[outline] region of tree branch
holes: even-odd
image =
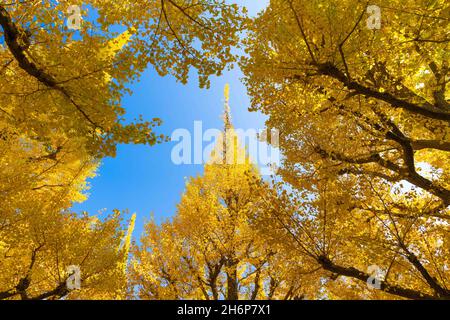
[[[410,289],[400,287],[395,285],[391,285],[384,281],[380,280],[380,290],[391,294],[409,299],[419,300],[442,299],[450,299],[450,295],[442,297],[436,296]],[[322,256],[317,259],[318,263],[326,270],[342,276],[344,276],[360,280],[366,282],[372,276],[353,267],[344,267],[336,264],[326,257]]]
[[[413,113],[418,114],[430,118],[445,121],[450,121],[450,113],[434,109],[430,103],[425,103],[422,105],[418,105],[398,98],[387,92],[380,92],[362,85],[355,81],[350,80],[344,73],[331,63],[317,63],[313,62],[312,64],[316,66],[318,71],[322,75],[329,76],[339,81],[347,87],[347,88],[355,91],[355,93],[374,98],[385,102],[396,108],[401,108]]]
[[[19,67],[36,79],[48,87],[56,90],[63,94],[75,107],[83,116],[86,120],[96,128],[102,128],[91,120],[87,114],[73,99],[66,89],[58,84],[58,82],[50,75],[30,61],[25,54],[26,48],[20,44],[20,39],[25,42],[28,42],[28,37],[25,33],[20,31],[17,26],[13,23],[7,10],[0,4],[0,24],[4,31],[5,41],[10,51],[18,63]]]

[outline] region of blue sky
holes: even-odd
[[[104,159],[96,177],[90,180],[89,199],[81,204],[75,204],[72,209],[77,212],[84,211],[94,214],[105,208],[108,213],[115,209],[123,210],[128,209],[130,214],[136,212],[137,216],[134,235],[137,239],[142,232],[144,222],[153,215],[158,222],[176,214],[176,205],[180,199],[188,177],[197,175],[202,172],[203,165],[174,165],[171,159],[171,151],[176,142],[169,142],[153,146],[119,145],[116,157]],[[177,82],[172,76],[160,77],[151,66],[143,74],[140,82],[131,85],[134,94],[124,97],[123,104],[128,114],[127,118],[132,119],[142,114],[145,119],[157,117],[163,119],[163,125],[157,128],[157,132],[170,136],[175,129],[184,128],[192,132],[195,121],[203,121],[203,130],[210,128],[222,129],[223,125],[221,116],[223,112],[223,90],[226,83],[230,83],[230,101],[233,123],[236,128],[248,129],[253,128],[261,130],[264,126],[264,117],[260,114],[248,111],[249,101],[245,88],[241,82],[242,72],[237,68],[218,77],[212,78],[210,89],[199,89],[196,77],[192,76],[187,86]],[[267,5],[268,0],[234,0],[233,2],[247,7],[250,15],[254,15]]]

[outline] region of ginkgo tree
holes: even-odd
[[[357,0],[333,1],[274,0],[252,24],[250,35],[246,41],[248,54],[242,61],[247,87],[252,98],[252,108],[270,116],[267,125],[280,131],[280,148],[285,157],[280,173],[286,183],[298,199],[273,213],[282,215],[294,224],[280,225],[290,231],[290,241],[303,247],[300,252],[338,281],[328,281],[329,284],[344,283],[347,288],[364,287],[372,274],[367,271],[370,265],[377,265],[382,274],[379,291],[390,293],[389,297],[449,299],[450,295],[448,279],[448,232],[450,196],[449,182],[449,126],[450,114],[449,95],[448,36],[449,4],[445,1],[378,1],[369,4],[378,7],[375,11],[368,8],[369,3]],[[334,290],[334,298],[363,297],[368,293],[346,290]],[[381,14],[381,28],[371,28],[371,22],[377,12]],[[283,221],[272,215],[272,221]],[[332,236],[336,229],[339,237]]]
[[[123,215],[117,210],[113,215],[106,217],[91,216],[86,213],[79,215],[54,205],[56,199],[49,199],[47,204],[31,202],[29,208],[22,208],[13,216],[0,219],[0,267],[2,271],[0,277],[0,299],[21,299],[25,300],[46,299],[124,299],[127,295],[127,286],[126,269],[132,224],[127,233],[122,223]],[[79,281],[79,287],[71,287],[71,276],[77,277],[72,281]],[[75,276],[72,272],[77,269],[80,273]]]
[[[278,184],[279,191],[265,196],[261,206],[261,213],[255,222],[255,227],[270,245],[290,254],[291,264],[296,265],[300,271],[297,275],[300,283],[308,284],[305,289],[308,297],[315,299],[393,299],[397,298],[418,299],[447,299],[446,293],[440,294],[434,283],[445,286],[448,275],[448,228],[445,223],[429,219],[422,219],[413,209],[402,212],[387,209],[382,206],[388,202],[398,200],[391,193],[391,188],[379,189],[373,198],[365,198],[363,203],[358,198],[359,188],[358,181],[351,177],[337,179],[323,176],[319,182],[313,183],[315,191],[300,191],[294,188],[287,193],[285,183]],[[405,221],[404,214],[419,216]],[[374,209],[375,205],[378,205],[384,209]]]
[[[83,298],[87,299],[124,298],[127,292],[125,268],[128,256],[127,252],[130,241],[124,238],[123,216],[119,211],[108,217],[89,216],[86,212],[79,216],[67,209],[75,202],[83,201],[86,197],[87,184],[86,179],[93,176],[98,165],[98,161],[92,157],[78,139],[68,140],[56,130],[52,133],[50,141],[55,141],[61,148],[52,149],[52,144],[40,138],[32,139],[6,125],[2,129],[3,134],[0,145],[0,267],[2,271],[0,278],[0,299],[38,299]],[[81,270],[80,290],[73,291],[68,286],[71,266]]]
[[[137,297],[147,299],[378,299],[397,298],[420,299],[449,299],[450,212],[449,159],[449,21],[450,5],[445,0],[378,0],[373,3],[357,0],[273,0],[259,16],[249,22],[244,10],[223,0],[137,0],[1,1],[0,6],[0,265],[0,299],[116,299]],[[94,176],[101,158],[115,155],[117,143],[154,144],[165,139],[154,131],[161,119],[128,119],[121,101],[130,84],[150,65],[161,75],[171,75],[186,84],[191,70],[197,70],[199,85],[208,88],[210,76],[219,75],[236,60],[233,48],[243,43],[246,51],[241,63],[253,109],[268,115],[267,126],[279,130],[283,163],[273,184],[262,181],[243,148],[239,148],[227,108],[224,131],[202,175],[188,181],[175,217],[161,225],[149,221],[139,245],[130,246],[134,215],[128,225],[119,210],[106,217],[71,213],[70,206],[86,198],[87,178]],[[81,267],[81,289],[71,290],[68,286],[69,266]],[[71,20],[74,8],[79,8],[82,19]],[[242,42],[238,35],[245,30]],[[133,257],[129,266],[129,249]]]
[[[162,139],[151,130],[161,121],[157,118],[149,121],[138,119],[134,122],[125,121],[125,110],[121,104],[121,96],[128,91],[126,84],[137,79],[146,66],[153,65],[162,76],[169,73],[186,83],[191,66],[198,71],[201,86],[207,86],[209,75],[218,74],[235,59],[230,48],[238,43],[237,33],[245,19],[237,5],[228,5],[221,1],[201,1],[193,5],[178,0],[117,2],[113,1],[37,1],[1,1],[0,6],[0,21],[3,43],[0,49],[1,99],[1,117],[9,119],[9,126],[16,126],[20,132],[44,138],[56,127],[69,137],[82,137],[93,155],[114,155],[116,143],[133,143],[154,144]],[[68,9],[74,6],[80,8],[82,17],[79,31],[69,29],[66,22],[70,16]],[[118,32],[118,25],[122,26],[122,31]],[[119,32],[126,32],[120,37]]]
[[[2,271],[0,282],[0,298],[14,299],[97,298],[120,298],[125,296],[125,276],[128,246],[120,244],[124,235],[122,217],[119,213],[100,219],[86,215],[76,215],[68,209],[75,202],[85,200],[87,187],[86,179],[94,175],[100,159],[105,156],[114,156],[117,143],[154,144],[164,140],[152,130],[162,122],[158,119],[128,121],[120,99],[128,91],[127,84],[138,79],[140,73],[151,64],[162,75],[171,74],[183,83],[187,81],[189,69],[197,68],[200,86],[208,86],[208,76],[221,73],[234,59],[229,48],[238,43],[237,33],[246,17],[236,5],[226,5],[223,1],[200,1],[193,5],[179,0],[119,2],[113,1],[32,1],[0,1],[0,267]],[[68,292],[66,284],[68,264],[79,266],[83,275],[81,291]],[[76,30],[71,29],[68,20],[72,19],[73,8],[81,9]],[[130,242],[130,234],[125,242]]]
[[[203,299],[210,300],[225,299],[229,300],[246,299],[290,299],[303,297],[301,283],[295,280],[287,259],[277,254],[276,248],[266,245],[263,239],[254,231],[252,222],[259,209],[260,193],[264,193],[269,186],[261,180],[256,169],[247,156],[245,150],[239,146],[235,132],[232,126],[228,109],[227,88],[226,97],[225,128],[216,145],[202,175],[189,180],[174,218],[160,225],[152,221],[147,224],[139,246],[134,247],[130,270],[130,285],[136,289],[136,295],[143,299]]]

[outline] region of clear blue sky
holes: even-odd
[[[90,180],[91,187],[88,200],[83,203],[74,205],[72,210],[79,212],[84,210],[94,214],[103,209],[109,213],[114,209],[129,210],[130,214],[136,212],[137,216],[134,237],[139,238],[143,228],[143,224],[153,213],[155,220],[159,222],[175,214],[176,206],[182,195],[187,177],[194,176],[202,172],[202,165],[174,165],[171,159],[171,151],[176,142],[169,142],[153,146],[119,145],[116,157],[104,159],[96,177]],[[132,119],[141,114],[147,119],[157,117],[163,119],[163,125],[156,131],[170,136],[174,129],[185,128],[192,132],[195,120],[203,120],[203,130],[223,127],[221,116],[223,111],[223,88],[226,83],[230,84],[230,102],[234,127],[244,129],[264,127],[264,117],[260,114],[248,111],[249,100],[244,87],[240,80],[242,75],[238,67],[218,78],[212,78],[210,89],[199,89],[195,75],[187,85],[177,83],[173,77],[159,77],[151,65],[142,76],[141,81],[132,85],[133,95],[125,97],[123,104],[128,113],[127,118]],[[254,15],[267,5],[268,0],[234,0],[233,2],[247,7],[250,15]]]

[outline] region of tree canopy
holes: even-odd
[[[268,126],[280,129],[280,147],[285,157],[280,173],[286,183],[291,186],[299,208],[277,213],[294,220],[284,228],[294,230],[291,241],[296,241],[300,251],[310,257],[314,263],[337,277],[345,276],[344,280],[327,282],[332,286],[351,288],[355,285],[364,287],[370,275],[367,271],[368,266],[377,265],[383,273],[381,291],[405,298],[448,298],[448,233],[450,189],[448,183],[449,144],[448,45],[448,4],[444,1],[425,2],[421,1],[377,1],[382,11],[382,26],[379,30],[367,28],[367,3],[360,1],[275,1],[255,20],[248,41],[248,55],[242,61],[247,87],[252,97],[252,108],[269,115]],[[349,296],[340,288],[334,291],[338,298],[353,297],[354,292]]]
[[[373,4],[358,0],[273,0],[255,18],[249,18],[245,9],[224,0],[197,0],[125,1],[95,0],[47,1],[0,1],[0,299],[303,299],[450,299],[450,209],[450,106],[449,83],[450,2],[442,0],[378,0]],[[228,104],[228,87],[225,91],[224,129],[201,176],[189,178],[174,217],[162,223],[148,222],[138,244],[132,236],[136,216],[117,210],[110,213],[75,213],[71,205],[86,200],[90,178],[95,176],[102,159],[115,156],[118,143],[153,145],[168,140],[156,129],[163,119],[129,119],[121,100],[145,69],[152,67],[162,76],[170,75],[184,85],[193,71],[201,88],[209,89],[211,77],[217,77],[238,63],[252,104],[249,109],[267,115],[266,127],[278,130],[282,164],[272,179],[263,179],[235,135]],[[73,291],[68,285],[77,265],[81,270],[81,287]],[[82,15],[75,30],[67,22],[76,6]]]

